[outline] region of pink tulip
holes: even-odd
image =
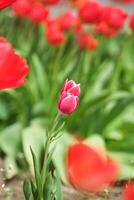
[[[70,92],[63,92],[61,96],[60,97],[58,104],[58,107],[60,111],[61,112],[66,115],[68,115],[74,112],[77,107],[79,103],[79,101],[78,96],[73,96],[75,95],[68,93]]]
[[[70,81],[66,80],[62,88],[61,93],[62,94],[64,92],[68,92],[73,95],[75,96],[79,96],[80,92],[80,84],[76,84],[73,80],[68,80]]]

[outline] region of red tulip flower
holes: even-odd
[[[131,183],[127,183],[124,188],[123,191],[123,196],[122,200],[134,200],[134,182],[129,182]]]
[[[134,0],[123,0],[124,3],[134,3]]]
[[[49,43],[54,46],[58,46],[63,44],[65,39],[64,36],[63,32],[56,26],[57,27],[52,26],[49,28],[47,28],[45,35]]]
[[[103,8],[101,14],[101,21],[102,21],[108,24],[108,26],[113,27],[111,28],[119,29],[123,28],[125,21],[127,17],[127,14],[122,8],[118,7],[107,6]]]
[[[23,78],[28,74],[29,69],[27,65],[26,60],[21,57],[20,55],[16,54],[10,43],[8,43],[6,39],[2,37],[0,37],[0,89],[14,88],[22,85],[27,81]]]
[[[15,0],[0,0],[0,10],[6,7],[11,5],[14,1],[15,3]]]
[[[32,5],[30,12],[29,15],[28,15],[31,20],[35,23],[40,23],[46,20],[47,17],[49,13],[48,7],[47,9],[42,3],[36,2]]]
[[[51,18],[47,18],[46,21],[46,29],[45,36],[50,44],[54,46],[58,46],[63,44],[65,40],[64,34],[63,33],[59,26],[58,22],[56,17],[49,17]]]
[[[79,8],[85,4],[88,0],[69,0],[70,4],[73,6],[75,6]]]
[[[15,15],[22,17],[27,16],[31,9],[32,5],[30,1],[28,0],[17,0],[12,6],[13,11],[17,14]]]
[[[54,5],[59,3],[59,0],[44,0],[44,3],[50,5]]]
[[[57,18],[55,16],[51,16],[47,18],[45,22],[46,25],[48,29],[51,28],[59,28]]]
[[[106,22],[103,21],[101,22],[97,24],[96,23],[95,30],[95,31],[109,38],[115,37],[119,32],[119,30],[118,30],[114,28],[113,28],[106,23]]]
[[[131,17],[130,22],[130,27],[134,32],[134,13]]]
[[[60,16],[58,22],[61,29],[61,30],[66,31],[77,26],[79,22],[79,20],[78,16],[74,13],[70,11],[69,11],[67,12],[66,12]]]
[[[91,35],[89,35],[85,32],[83,31],[79,33],[78,36],[78,42],[81,49],[89,50],[93,50],[97,48],[98,44],[97,40]]]
[[[84,4],[80,9],[79,14],[80,18],[82,19],[84,23],[94,23],[98,22],[98,21],[100,18],[102,7],[103,6],[99,3],[95,1],[90,0]]]
[[[67,155],[67,172],[70,183],[76,188],[82,191],[87,192],[97,192],[112,184],[116,181],[118,172],[118,166],[116,162],[106,156],[104,159],[104,155],[100,155],[101,151],[99,153],[89,146],[85,144],[80,142],[69,147]]]
[[[120,2],[128,4],[129,3],[134,3],[134,0],[114,0],[112,1]]]

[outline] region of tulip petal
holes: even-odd
[[[78,104],[78,102],[77,97],[76,97],[72,95],[68,95],[67,97],[63,98],[64,99],[60,102],[59,107],[60,111],[65,114],[71,114],[76,108]]]
[[[8,43],[6,39],[1,37],[0,38],[0,89],[12,88],[21,86],[22,85],[26,82],[23,78],[28,74],[29,70],[29,69],[27,65],[26,60],[21,57],[20,55],[16,54],[10,43]]]

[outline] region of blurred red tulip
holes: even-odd
[[[123,9],[119,7],[106,6],[102,9],[101,16],[101,22],[104,22],[108,24],[108,26],[113,27],[111,28],[119,29],[123,28],[125,20],[126,20],[127,16],[127,14]]]
[[[114,0],[112,1],[125,3],[127,4],[128,3],[134,3],[134,0]]]
[[[110,186],[112,184],[116,181],[118,173],[118,168],[119,170],[117,163],[111,159],[106,157],[106,159],[89,146],[83,143],[78,143],[69,147],[67,155],[67,172],[70,183],[76,188],[84,192],[96,192],[100,191],[106,187]]]
[[[78,15],[77,15],[74,13],[70,11],[68,11],[66,12],[59,17],[58,22],[61,29],[61,30],[66,31],[77,26],[79,22],[79,20]]]
[[[45,23],[48,29],[49,28],[59,28],[57,18],[55,16],[51,16],[46,19]]]
[[[6,7],[11,5],[14,1],[15,3],[15,0],[0,0],[0,10]]]
[[[65,39],[64,36],[63,32],[56,26],[54,27],[55,26],[51,26],[47,28],[46,31],[45,36],[50,44],[54,46],[58,46],[63,44]]]
[[[130,19],[130,27],[134,32],[134,14],[133,14]]]
[[[123,189],[123,196],[122,200],[134,200],[134,182],[128,182]]]
[[[91,35],[87,34],[87,33],[83,31],[79,33],[78,34],[78,42],[81,49],[89,50],[93,50],[97,48],[98,44],[97,40]]]
[[[59,3],[60,0],[44,0],[43,2],[46,4],[50,5],[54,5]]]
[[[111,38],[116,36],[119,32],[118,30],[113,28],[109,26],[106,22],[103,21],[101,22],[97,24],[96,23],[95,30],[95,31],[101,34],[102,34],[107,37]]]
[[[29,69],[27,65],[26,60],[21,57],[20,55],[16,54],[14,50],[10,44],[11,43],[8,43],[6,39],[2,37],[0,37],[0,89],[14,88],[22,85],[27,81],[23,79],[28,73]]]
[[[75,6],[79,8],[85,4],[88,0],[69,0],[69,3],[73,6]]]
[[[99,21],[101,13],[102,7],[102,5],[96,1],[90,0],[87,2],[80,8],[79,13],[80,18],[82,19],[84,23],[95,23]]]
[[[28,0],[16,0],[16,1],[12,6],[13,11],[15,12],[17,16],[24,17],[22,16],[27,16],[30,11],[30,10],[32,6],[31,2]]]
[[[134,0],[121,0],[125,3],[134,3]]]
[[[58,103],[58,107],[60,111],[61,112],[66,115],[68,115],[74,112],[77,107],[79,103],[79,101],[78,96],[73,96],[75,95],[68,93],[70,92],[63,92],[61,96],[60,95],[60,99]]]
[[[83,31],[84,29],[84,24],[80,23],[78,23],[75,30],[77,34]]]
[[[74,95],[75,96],[79,96],[80,94],[80,84],[76,84],[73,80],[68,80],[70,81],[66,80],[61,90],[61,94],[64,92],[69,92],[69,93]]]
[[[42,3],[36,2],[35,2],[32,6],[28,16],[29,16],[30,19],[35,23],[40,23],[46,20],[47,17],[49,13],[48,7],[47,9]]]

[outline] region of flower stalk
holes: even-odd
[[[65,115],[69,115],[74,112],[78,105],[78,101],[79,99],[78,97],[80,93],[80,84],[76,84],[73,80],[68,81],[68,79],[64,84],[61,90],[60,99],[59,97],[58,107],[59,111],[55,118],[49,131],[47,131],[47,138],[44,151],[43,158],[43,165],[40,166],[39,162],[38,162],[35,153],[34,155],[34,151],[31,147],[32,159],[33,157],[34,173],[34,181],[29,180],[28,183],[26,180],[24,183],[24,189],[25,199],[28,200],[30,199],[29,196],[31,197],[32,196],[34,200],[36,199],[41,200],[51,199],[62,200],[61,190],[60,192],[59,190],[60,186],[60,180],[56,169],[54,165],[54,169],[51,168],[52,158],[53,152],[55,148],[51,149],[51,145],[54,141],[58,142],[56,141],[62,136],[61,131],[61,130],[64,126],[64,122],[62,122],[63,114]],[[57,183],[56,187],[56,191],[54,190],[55,186],[51,185],[56,181]],[[37,194],[37,199],[36,197]]]
[[[53,136],[53,134],[61,118],[61,113],[58,112],[58,113],[55,118],[54,122],[50,131],[47,135],[47,138],[45,146],[45,152],[43,164],[42,171],[42,191],[43,191],[46,180],[47,172],[47,159],[49,155],[49,148],[51,144]]]

